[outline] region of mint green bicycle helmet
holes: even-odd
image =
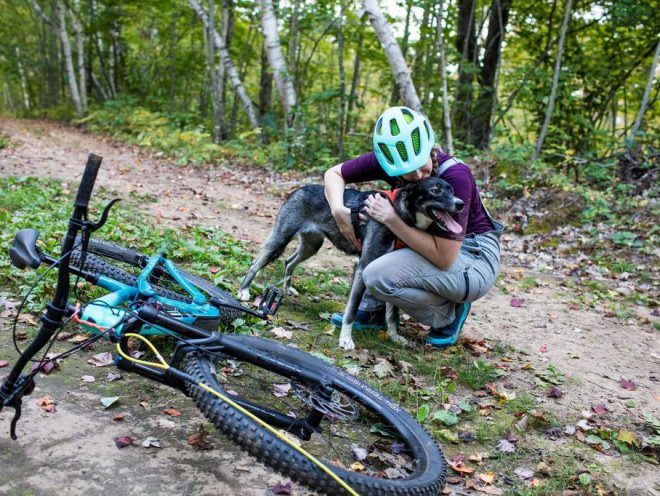
[[[376,158],[388,176],[398,176],[412,172],[425,165],[428,161],[435,142],[435,136],[432,128],[426,117],[407,107],[402,106],[388,108],[378,119],[373,136],[373,142]]]

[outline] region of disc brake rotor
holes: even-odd
[[[295,395],[309,407],[327,416],[333,420],[352,420],[358,418],[358,408],[350,397],[335,390],[329,395],[300,383],[292,382],[292,390]]]

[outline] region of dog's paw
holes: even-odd
[[[389,335],[389,339],[394,342],[401,345],[408,347],[412,346],[411,345],[407,339],[402,336],[398,334],[393,334],[395,335]]]
[[[351,337],[346,338],[348,339],[344,339],[340,338],[339,345],[340,347],[346,351],[351,351],[355,349],[355,345]]]
[[[350,351],[355,349],[355,345],[352,339],[352,322],[350,326],[344,326],[340,334],[339,342],[339,346],[346,351]]]
[[[290,286],[286,288],[285,291],[288,296],[299,296],[299,292],[295,289],[292,287]]]
[[[250,293],[248,288],[244,288],[246,289],[241,289],[237,294],[237,299],[240,301],[249,301],[250,299]]]

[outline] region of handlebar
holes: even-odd
[[[90,152],[87,162],[78,190],[75,202],[75,206],[80,208],[87,209],[101,163],[102,159],[103,158]]]
[[[70,219],[68,229],[62,245],[61,262],[58,267],[58,277],[55,295],[53,299],[47,306],[46,311],[41,317],[42,324],[39,332],[33,341],[20,356],[0,388],[0,410],[7,405],[15,408],[16,412],[11,428],[11,435],[15,440],[15,428],[16,422],[20,416],[22,397],[31,393],[33,389],[33,376],[36,372],[21,377],[22,371],[32,358],[49,342],[56,330],[60,327],[63,318],[67,313],[67,307],[69,292],[69,256],[74,246],[77,233],[81,230],[90,228],[87,219],[87,209],[101,163],[102,157],[90,153],[77,193],[73,214]]]

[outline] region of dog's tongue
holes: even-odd
[[[435,214],[443,221],[449,231],[456,234],[460,234],[462,232],[462,228],[451,216],[451,215],[443,211],[435,210]]]

